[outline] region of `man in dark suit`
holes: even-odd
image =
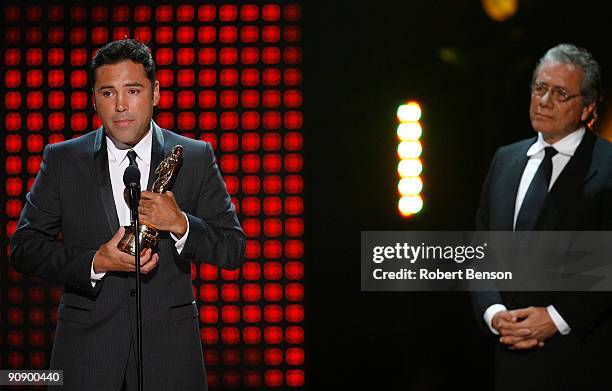
[[[537,136],[499,149],[494,157],[483,188],[481,201],[477,216],[477,229],[499,231],[526,230],[561,231],[606,231],[612,229],[612,145],[590,131],[588,125],[594,118],[601,91],[600,68],[589,52],[573,45],[563,44],[550,49],[541,59],[534,71],[530,109],[530,119]],[[495,350],[495,390],[600,390],[612,384],[612,299],[609,292],[492,292],[473,293],[475,306],[486,327],[498,340]]]
[[[138,209],[141,219],[149,222],[160,231],[160,240],[154,251],[146,250],[141,258],[144,390],[200,390],[207,389],[198,322],[198,310],[193,297],[191,278],[191,262],[208,262],[224,268],[236,269],[244,256],[245,239],[209,144],[180,136],[159,127],[152,120],[153,108],[159,100],[159,84],[155,78],[155,67],[147,46],[129,39],[109,43],[98,51],[92,63],[92,77],[95,108],[104,126],[95,131],[75,139],[46,147],[40,171],[26,201],[16,230],[11,240],[11,262],[18,271],[64,284],[51,361],[51,368],[64,370],[64,390],[136,390],[135,258],[120,251],[116,247],[130,221],[130,212],[124,197],[123,172],[129,164],[136,164],[141,172],[141,188],[150,190],[155,178],[154,170],[174,145],[182,145],[184,159],[171,191],[161,194],[143,191]]]

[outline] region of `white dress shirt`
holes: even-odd
[[[123,182],[123,175],[125,170],[129,164],[129,160],[127,156],[128,149],[122,150],[117,148],[107,135],[106,140],[108,160],[109,172],[116,210],[120,226],[129,226],[131,223],[131,215],[129,207],[124,197],[124,192],[125,186]],[[140,184],[142,189],[146,189],[147,187],[150,170],[153,132],[150,130],[141,141],[132,148],[137,155],[136,162],[141,173]],[[189,233],[189,223],[186,215],[183,213],[184,217],[187,222],[187,229],[184,235],[179,239],[172,233],[170,233],[171,237],[175,240],[175,247],[180,255]],[[92,259],[91,272],[91,283],[94,287],[96,283],[104,277],[105,272],[95,273],[93,267],[93,261]]]
[[[552,157],[552,172],[549,186],[549,190],[552,188],[555,182],[574,154],[582,139],[585,133],[585,128],[583,126],[552,145],[543,140],[542,133],[538,133],[537,141],[531,146],[527,152],[529,159],[527,164],[523,172],[519,186],[515,203],[513,223],[513,229],[516,224],[517,217],[529,187],[545,155],[544,149],[549,146],[553,146],[558,153]],[[554,307],[553,305],[548,305],[547,310],[553,322],[557,328],[560,334],[565,335],[570,334],[571,328]],[[484,312],[484,319],[489,328],[494,334],[499,335],[498,331],[492,327],[492,318],[499,312],[508,309],[502,304],[493,304]]]

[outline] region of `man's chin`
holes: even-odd
[[[135,138],[125,137],[117,137],[118,133],[117,131],[113,131],[111,132],[107,132],[107,134],[117,148],[121,149],[125,149],[130,148],[137,144],[139,140],[133,139]]]
[[[547,134],[555,134],[560,132],[554,127],[552,125],[542,121],[532,121],[532,126],[535,131],[540,133]]]

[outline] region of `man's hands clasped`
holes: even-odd
[[[545,341],[557,333],[557,329],[545,307],[528,307],[507,311],[499,311],[492,319],[492,325],[500,334],[499,342],[505,345],[510,349],[514,349],[521,350],[544,346]]]

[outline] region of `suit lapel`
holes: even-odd
[[[572,206],[579,197],[585,183],[596,175],[597,169],[591,167],[591,162],[594,145],[596,139],[594,135],[587,131],[574,154],[552,187],[546,202],[536,224],[536,230],[556,230],[564,214],[571,210]]]
[[[575,206],[579,198],[585,183],[593,178],[597,172],[597,168],[590,168],[593,148],[596,138],[588,129],[573,156],[555,182],[544,205],[534,229],[540,231],[544,230],[549,231],[558,230],[562,217]],[[550,301],[544,292],[540,292],[535,293],[531,292],[528,295],[529,302],[524,302],[525,296],[521,292],[514,291],[504,293],[504,299],[513,307],[521,307],[527,305],[538,305]]]
[[[500,230],[509,231],[514,231],[514,220],[516,201],[518,190],[522,176],[529,159],[526,152],[537,139],[533,138],[532,142],[528,143],[520,152],[509,166],[505,178],[502,189],[502,193],[500,196],[501,201],[500,220]],[[502,292],[505,301],[511,306],[515,299],[517,292],[512,291],[510,292]]]
[[[119,221],[114,200],[108,165],[108,160],[106,144],[106,139],[103,127],[100,127],[96,132],[96,136],[93,151],[93,156],[95,164],[95,173],[99,196],[104,209],[108,225],[111,235],[115,233],[119,227]]]
[[[150,170],[149,175],[147,188],[150,192],[155,179],[155,171],[162,160],[165,154],[164,147],[164,139],[163,134],[161,130],[153,120],[151,123],[153,135],[152,139],[151,160]]]
[[[500,230],[512,231],[515,209],[516,199],[521,178],[528,161],[527,152],[532,143],[529,143],[510,164],[506,167],[506,171],[499,177],[504,179],[500,186],[501,192],[499,196],[500,201],[496,219]]]

